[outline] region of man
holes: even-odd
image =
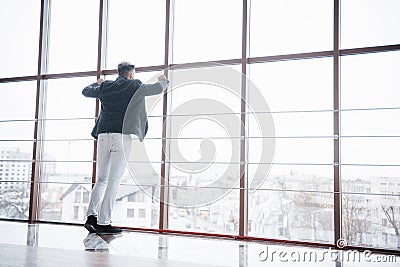
[[[92,136],[98,140],[97,147],[97,178],[91,194],[89,205],[87,212],[87,220],[83,226],[91,233],[95,232],[99,235],[118,234],[123,230],[111,226],[111,215],[116,196],[119,186],[121,177],[124,173],[126,167],[125,162],[124,151],[130,151],[131,141],[129,134],[136,134],[142,142],[148,130],[147,119],[147,115],[145,107],[145,96],[160,94],[167,88],[169,82],[164,75],[159,75],[157,83],[151,84],[142,84],[140,80],[133,79],[135,69],[134,66],[127,62],[123,62],[118,65],[118,71],[119,77],[114,81],[104,81],[100,78],[97,82],[85,87],[82,92],[83,96],[97,98],[101,101],[101,111],[92,132]],[[127,125],[123,130],[124,117],[130,102],[134,96],[134,105],[131,104],[129,108],[129,117]]]

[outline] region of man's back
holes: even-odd
[[[131,99],[142,83],[136,79],[129,79],[123,76],[119,76],[115,81],[105,81],[100,85],[94,83],[83,89],[82,94],[87,97],[91,97],[98,98],[101,103],[101,111],[94,128],[92,132],[93,137],[97,138],[98,134],[110,132],[121,133],[122,129],[124,116]]]
[[[134,79],[130,80],[124,77],[120,76],[114,81],[105,81],[101,84],[99,92],[99,98],[101,102],[102,106],[102,112],[106,113],[125,112],[130,100],[140,86],[141,84],[140,80]]]
[[[83,89],[82,94],[87,97],[92,97],[100,99],[101,103],[101,111],[92,132],[92,136],[97,139],[98,134],[103,133],[122,133],[124,121],[124,117],[128,107],[131,112],[129,119],[123,133],[138,135],[141,142],[147,133],[147,116],[145,104],[145,97],[160,94],[168,85],[168,80],[164,78],[153,84],[142,84],[140,80],[128,78],[120,75],[115,81],[105,81],[100,84],[94,83]],[[131,104],[132,97],[134,100]]]

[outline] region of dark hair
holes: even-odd
[[[119,76],[123,76],[127,77],[130,71],[134,70],[135,66],[131,64],[128,62],[121,62],[118,66],[118,72]]]

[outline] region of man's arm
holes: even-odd
[[[159,94],[163,92],[168,86],[169,82],[164,75],[162,75],[158,77],[158,82],[157,82],[153,84],[141,84],[139,88],[138,89],[138,93],[142,96],[150,96]]]
[[[86,87],[82,90],[82,94],[86,97],[92,97],[97,98],[99,94],[100,88],[100,86],[103,81],[103,79],[99,78],[101,79],[98,79],[97,83],[94,83]]]

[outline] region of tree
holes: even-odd
[[[400,234],[399,229],[400,225],[399,221],[396,220],[395,215],[395,207],[391,205],[385,206],[382,203],[381,205],[382,209],[388,221],[394,229],[397,239],[397,248],[400,248]]]
[[[0,195],[0,216],[8,218],[17,219],[28,219],[29,213],[29,203],[30,189],[27,185],[28,183],[22,185],[16,186],[12,189],[6,190],[3,195]],[[42,202],[40,206],[40,211],[44,210],[52,204],[48,202]]]
[[[357,243],[362,244],[366,242],[363,241],[364,237],[372,223],[366,220],[367,215],[367,208],[364,204],[363,197],[361,196],[350,194],[342,194],[342,230],[344,239],[346,240],[348,244],[353,244]],[[347,190],[351,188],[351,181],[347,181],[343,185],[343,192],[353,192],[353,190]]]
[[[27,219],[29,214],[29,193],[28,189],[25,185],[21,185],[15,188],[5,191],[1,198],[0,203],[1,213],[0,215],[8,218],[19,219]]]

